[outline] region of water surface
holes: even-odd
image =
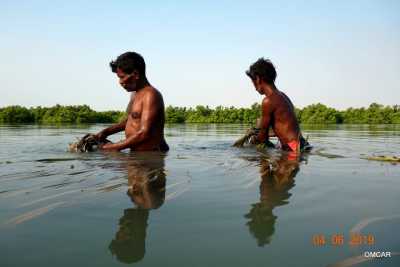
[[[399,225],[400,219],[399,197],[400,179],[400,164],[369,161],[363,158],[373,155],[399,155],[400,141],[400,126],[356,126],[302,127],[314,147],[313,151],[296,160],[277,150],[259,151],[250,148],[238,149],[230,146],[248,127],[244,125],[199,124],[195,125],[169,125],[166,129],[166,139],[172,149],[167,153],[70,153],[66,151],[68,143],[88,132],[96,132],[107,125],[69,126],[0,126],[0,266],[124,266],[130,264],[144,266],[327,266],[361,254],[366,251],[400,251]],[[363,262],[356,266],[400,266],[400,256]],[[354,244],[355,233],[364,238],[360,244]],[[114,141],[123,137],[118,135],[113,137]]]

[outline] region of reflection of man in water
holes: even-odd
[[[145,244],[146,232],[148,216],[148,210],[140,209],[134,209],[125,209],[124,214],[119,221],[119,229],[115,236],[115,239],[110,242],[109,248],[111,252],[120,262],[129,263],[133,263],[142,260],[145,254]]]
[[[162,205],[165,199],[165,189],[166,177],[164,167],[164,159],[165,155],[157,152],[153,153],[149,152],[144,154],[143,157],[134,161],[129,161],[127,166],[128,172],[128,184],[129,188],[127,194],[130,196],[132,201],[139,207],[143,209],[157,209]]]
[[[272,211],[276,206],[280,206],[288,204],[288,200],[291,195],[288,191],[295,185],[294,178],[299,170],[299,164],[298,160],[294,160],[288,159],[288,155],[284,153],[278,160],[270,158],[262,158],[260,170],[261,175],[260,192],[260,202],[253,204],[249,212],[245,217],[250,220],[246,224],[249,228],[250,233],[257,239],[258,246],[263,246],[270,243],[275,230],[275,222],[277,218]]]
[[[129,188],[127,193],[130,197],[132,201],[136,204],[137,208],[129,208],[124,210],[124,214],[119,221],[119,229],[115,235],[115,239],[111,241],[109,248],[113,255],[115,255],[119,261],[126,263],[131,263],[141,261],[145,254],[145,243],[147,223],[150,209],[157,209],[164,203],[165,197],[165,189],[166,177],[164,169],[164,155],[157,153],[146,153],[127,161],[128,179]]]

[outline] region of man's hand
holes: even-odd
[[[255,145],[259,144],[259,142],[257,136],[258,135],[252,135],[249,139],[249,144]]]
[[[97,141],[100,142],[105,142],[107,137],[118,132],[123,131],[125,130],[127,119],[125,119],[119,123],[113,125],[109,127],[104,129],[98,133],[94,135]]]
[[[113,143],[110,142],[108,143],[99,144],[98,147],[99,150],[108,151],[117,150],[119,149],[115,149],[113,146]]]
[[[95,137],[98,142],[102,142],[105,141],[108,136],[109,135],[106,135],[104,131],[100,131],[99,133],[95,134]]]

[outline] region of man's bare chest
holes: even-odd
[[[128,106],[127,112],[129,117],[129,119],[136,120],[140,120],[142,114],[143,106],[143,102],[140,96],[136,95],[135,97],[132,97],[130,102]]]

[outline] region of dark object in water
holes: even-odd
[[[313,148],[313,147],[308,141],[308,134],[306,138],[304,138],[301,134],[300,136],[300,151],[303,152],[308,152],[312,150]]]
[[[96,150],[99,145],[105,144],[110,142],[109,140],[105,139],[100,141],[94,134],[87,134],[81,138],[78,142],[70,143],[69,146],[69,151],[72,152],[91,152]]]
[[[44,159],[34,160],[37,162],[47,163],[51,163],[65,161],[72,161],[77,159],[75,158],[48,158]]]

